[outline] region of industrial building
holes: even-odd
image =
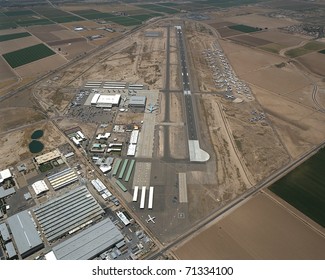
[[[5,248],[7,253],[8,259],[12,259],[17,258],[17,253],[12,242],[8,242],[10,243],[5,244]]]
[[[54,190],[56,190],[64,187],[78,180],[78,177],[74,170],[70,169],[72,168],[66,168],[68,169],[64,169],[64,170],[54,174],[47,177],[50,183]]]
[[[0,199],[5,198],[11,195],[16,193],[16,190],[12,187],[7,189],[3,189],[5,188],[1,186],[0,189]]]
[[[56,259],[61,260],[87,260],[92,259],[99,255],[103,252],[107,250],[112,247],[123,239],[123,236],[110,219],[105,219],[70,238],[56,246],[53,247],[53,251]]]
[[[0,237],[3,241],[4,243],[9,241],[11,240],[9,232],[6,224],[5,223],[1,223],[3,224],[0,224]]]
[[[140,109],[145,110],[146,102],[146,96],[131,96],[129,102],[129,108]]]
[[[104,211],[94,198],[89,192],[85,186],[81,186],[61,196],[51,200],[44,204],[34,209],[35,215],[48,241],[51,242],[59,238],[79,230],[101,217],[104,213]]]
[[[44,247],[44,245],[35,227],[34,221],[32,219],[30,215],[26,210],[10,217],[7,220],[10,229],[18,251],[22,258],[25,258],[30,255],[36,252]]]
[[[44,180],[39,180],[32,184],[32,187],[36,195],[38,196],[48,191],[49,189]]]
[[[121,98],[121,95],[119,94],[111,95],[95,93],[91,100],[91,105],[94,106],[101,108],[110,108],[114,107],[119,106]]]
[[[112,196],[112,194],[106,187],[102,182],[101,180],[97,178],[97,179],[91,181],[91,183],[93,186],[97,191],[105,200],[110,199],[108,198]]]
[[[12,175],[9,169],[5,169],[5,170],[0,171],[0,183],[1,183],[5,182],[3,181],[12,177]]]
[[[61,157],[61,156],[60,152],[56,149],[57,150],[54,150],[48,153],[35,157],[35,160],[38,165],[40,165],[47,162]]]

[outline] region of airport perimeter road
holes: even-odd
[[[309,151],[304,154],[297,159],[286,166],[275,172],[263,181],[250,189],[237,198],[235,199],[225,206],[215,211],[209,216],[197,224],[193,226],[190,230],[182,235],[159,251],[155,253],[147,258],[152,260],[156,259],[163,255],[167,251],[173,248],[183,242],[192,235],[197,232],[205,226],[212,222],[217,218],[228,213],[236,207],[246,202],[246,201],[264,188],[268,187],[275,182],[280,179],[298,166],[318,152],[322,147],[323,149],[325,145],[325,141],[319,145],[313,148]]]
[[[186,117],[187,121],[188,137],[189,140],[198,140],[196,125],[194,114],[193,103],[190,88],[190,80],[187,66],[186,53],[186,49],[184,41],[183,34],[181,27],[177,27],[177,34],[179,45],[179,50],[181,67],[182,75],[183,88],[185,104]]]

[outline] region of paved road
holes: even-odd
[[[182,29],[178,27],[177,32],[177,34],[179,45],[180,58],[182,74],[183,88],[185,103],[186,116],[187,120],[188,138],[190,140],[198,140],[196,125],[194,114],[193,103],[190,88],[190,80],[187,66],[186,57],[186,50],[183,35]]]

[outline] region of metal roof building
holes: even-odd
[[[12,175],[9,169],[5,169],[5,170],[0,171],[0,183],[4,182],[3,181],[12,177]]]
[[[129,102],[129,107],[138,108],[144,108],[146,104],[146,96],[131,96]]]
[[[48,191],[49,189],[44,180],[39,180],[32,184],[32,187],[34,191],[37,196],[43,193]]]
[[[55,255],[58,260],[85,260],[92,259],[116,244],[122,240],[123,240],[123,236],[111,220],[108,218],[88,228],[56,246],[52,248]]]
[[[9,259],[12,259],[17,256],[17,253],[12,242],[8,242],[10,243],[5,244],[5,246],[7,253]]]
[[[57,159],[57,158],[61,157],[61,156],[60,152],[56,149],[52,151],[42,155],[35,157],[35,161],[36,161],[38,165],[40,165],[47,162],[51,160]]]
[[[80,229],[89,223],[101,217],[104,213],[104,211],[94,198],[89,192],[85,186],[77,188],[38,207],[33,210],[48,241],[52,242],[54,240]]]
[[[0,198],[5,198],[17,192],[16,191],[16,190],[12,187],[8,189],[4,189],[3,187],[0,187]]]
[[[22,258],[24,258],[44,247],[43,243],[36,229],[33,221],[27,210],[26,210],[8,218],[7,221],[13,236],[18,251]]]
[[[0,224],[0,236],[4,242],[6,242],[10,240],[11,239],[10,236],[7,226],[5,223],[1,223],[3,224]]]
[[[54,190],[56,190],[66,186],[78,180],[78,177],[74,170],[70,168],[66,168],[68,169],[65,169],[52,175],[48,176],[48,179],[50,183]]]

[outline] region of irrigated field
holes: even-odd
[[[17,33],[2,35],[0,35],[0,42],[2,42],[12,40],[19,38],[21,38],[31,36],[31,34],[27,32],[23,32],[21,33]]]
[[[18,50],[13,52],[7,53],[3,55],[4,59],[8,62],[11,67],[14,68],[24,65],[37,60],[50,56],[55,54],[55,52],[43,44],[39,44],[37,45]]]
[[[161,12],[169,14],[174,14],[179,12],[178,10],[165,7],[152,4],[139,4],[141,5],[136,5],[139,7],[150,10],[158,12]]]
[[[314,41],[310,41],[312,42],[309,42],[302,47],[297,48],[290,50],[285,53],[285,55],[290,57],[293,58],[301,56],[312,52],[321,50],[325,48],[325,44],[320,42]]]
[[[261,29],[245,25],[239,24],[241,25],[237,25],[229,26],[229,28],[245,33],[250,33],[255,32],[260,30]]]
[[[270,190],[299,210],[316,222],[325,228],[325,183],[325,175],[324,171],[325,161],[325,149],[321,149],[318,153],[294,170],[271,186]]]

